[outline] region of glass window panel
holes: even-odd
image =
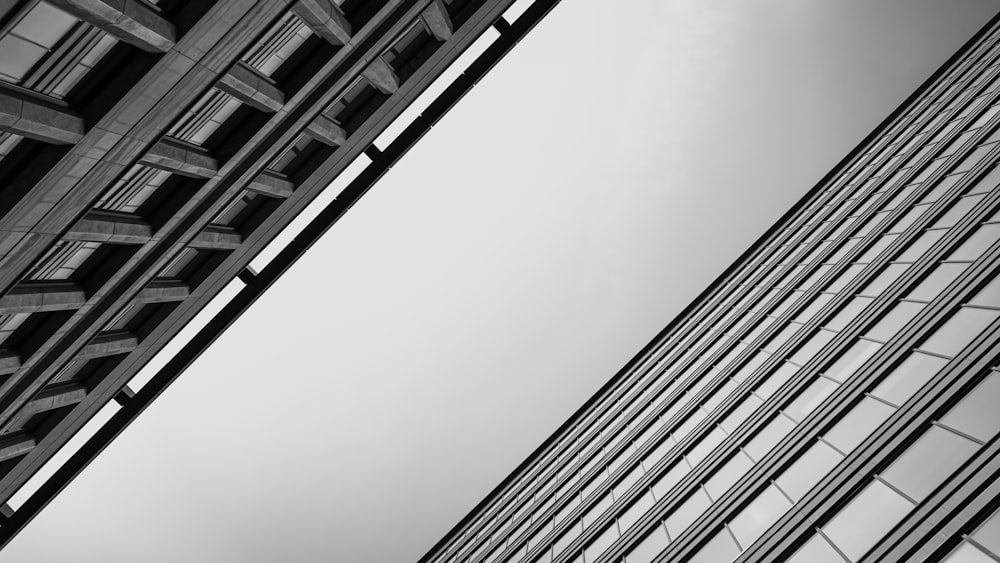
[[[842,455],[823,441],[817,441],[797,459],[774,481],[791,499],[798,501],[843,459]]]
[[[914,505],[884,484],[876,480],[871,483],[822,528],[828,537],[851,561],[857,561],[900,521],[912,509]]]
[[[895,405],[900,406],[922,387],[939,371],[947,364],[947,360],[940,357],[914,352],[895,369],[873,390],[872,394]]]
[[[991,323],[1000,315],[1000,311],[985,309],[962,307],[957,312],[920,345],[920,349],[949,356],[953,356],[959,352],[981,333]]]
[[[732,433],[749,418],[749,416],[764,402],[759,397],[751,394],[744,399],[724,420],[720,422],[720,426],[728,432]]]
[[[899,302],[869,330],[866,336],[877,340],[888,341],[907,325],[923,308],[925,305],[921,303],[903,302]]]
[[[792,364],[785,362],[772,372],[754,391],[757,395],[766,400],[777,390],[787,382],[800,368]]]
[[[623,532],[628,529],[644,514],[654,505],[654,500],[652,492],[647,491],[622,514],[619,518],[620,527]]]
[[[850,266],[827,287],[825,291],[833,293],[837,293],[845,287],[864,269],[863,265],[854,264]]]
[[[873,280],[868,284],[859,293],[870,296],[878,296],[894,282],[909,268],[909,264],[890,264]]]
[[[953,226],[972,210],[979,201],[985,197],[985,194],[976,195],[963,197],[958,200],[936,221],[932,224],[932,228],[949,228]]]
[[[708,509],[711,504],[711,501],[706,492],[699,488],[679,506],[666,518],[665,522],[669,535],[675,538]]]
[[[811,384],[796,397],[784,410],[785,414],[794,420],[800,422],[814,410],[838,387],[837,383],[824,377],[820,377]]]
[[[45,2],[39,2],[14,28],[13,32],[32,41],[50,49],[80,20]]]
[[[935,230],[928,231],[923,234],[907,247],[905,251],[901,253],[897,259],[898,261],[912,262],[917,260],[939,240],[946,234],[947,230]]]
[[[792,336],[802,326],[792,323],[790,323],[777,334],[768,341],[763,347],[764,350],[774,353],[789,340]]]
[[[44,48],[12,35],[8,35],[0,39],[0,53],[4,53],[0,60],[0,74],[5,75],[15,82],[19,82],[30,70],[47,52]]]
[[[965,175],[963,174],[953,174],[944,178],[929,192],[921,199],[921,203],[929,203],[937,201],[939,199]]]
[[[838,382],[844,382],[850,377],[881,348],[881,344],[866,340],[858,340],[832,364],[823,372],[826,376]]]
[[[971,544],[964,542],[944,560],[944,563],[995,563],[995,560],[987,555]]]
[[[1000,275],[969,300],[970,304],[996,307],[1000,307]]]
[[[773,485],[769,485],[762,492],[732,519],[729,526],[740,545],[745,548],[754,542],[790,508],[791,504],[785,496]]]
[[[946,259],[951,260],[974,260],[984,253],[986,250],[1000,238],[1000,224],[988,224],[979,228]]]
[[[690,470],[686,461],[680,460],[655,483],[652,486],[652,490],[657,499],[663,499],[670,491]]]
[[[849,301],[837,314],[826,323],[826,327],[836,331],[842,330],[851,322],[861,314],[874,299],[870,297],[864,297],[858,296]]]
[[[740,550],[730,534],[725,528],[722,528],[691,557],[688,561],[690,563],[723,563],[731,561],[740,554]]]
[[[886,231],[889,233],[901,233],[907,229],[919,216],[923,214],[930,205],[931,204],[923,204],[915,206],[907,212]]]
[[[950,475],[956,470],[978,449],[979,445],[950,431],[933,425],[906,450],[881,474],[882,478],[902,492],[918,502],[923,500]]]
[[[907,296],[908,299],[923,301],[930,301],[936,297],[969,266],[963,263],[945,263],[939,265],[919,284]]]
[[[726,433],[716,426],[709,433],[702,437],[694,447],[690,450],[686,456],[687,460],[693,467],[705,459],[709,453],[717,447],[726,437]]]
[[[994,553],[1000,554],[1000,511],[997,511],[970,536],[982,545]]]
[[[787,560],[788,563],[844,563],[844,559],[836,551],[826,540],[824,537],[818,534],[814,534],[808,541]]]
[[[1000,408],[997,408],[997,403],[1000,398],[1000,374],[992,371],[987,378],[973,389],[942,418],[940,422],[949,427],[986,442],[991,439],[1000,429]]]
[[[563,534],[553,545],[553,553],[558,554],[564,549],[582,533],[583,528],[581,522],[577,521],[570,527]]]
[[[866,264],[871,262],[887,248],[898,238],[898,234],[890,234],[888,235],[883,235],[857,259],[858,263]]]
[[[592,543],[585,548],[584,553],[584,560],[589,563],[596,560],[598,556],[610,547],[619,536],[617,527],[613,522],[609,527],[602,532]]]
[[[895,411],[893,407],[869,397],[865,397],[849,412],[825,435],[825,439],[832,445],[846,454],[851,452]]]
[[[627,490],[631,488],[643,475],[643,471],[641,466],[637,465],[633,469],[614,486],[612,490],[613,494],[616,499],[621,498]]]
[[[584,527],[590,526],[613,503],[613,500],[610,493],[606,493],[598,502],[591,506],[583,516],[582,519]]]
[[[667,535],[662,526],[657,525],[652,532],[631,550],[625,558],[626,563],[649,563],[658,555],[665,550],[669,543]]]
[[[760,460],[795,427],[795,423],[786,416],[779,414],[757,433],[744,447],[745,451],[755,460]]]
[[[790,360],[800,365],[804,365],[807,363],[835,337],[835,333],[825,330],[820,329],[803,345],[791,356]]]
[[[704,484],[705,488],[713,499],[718,499],[733,485],[744,475],[751,469],[754,463],[745,453],[739,451],[733,456],[708,479]]]

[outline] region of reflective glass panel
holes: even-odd
[[[1000,374],[992,371],[987,378],[973,389],[943,417],[940,422],[949,427],[984,441],[990,440],[1000,429],[1000,409],[997,404],[1000,400]]]
[[[980,446],[974,442],[942,428],[932,426],[906,450],[881,474],[882,478],[916,501],[921,501],[928,495],[969,458]]]
[[[822,528],[828,537],[851,561],[857,561],[902,519],[914,507],[912,503],[882,483],[876,480],[871,483]]]

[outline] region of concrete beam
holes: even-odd
[[[162,278],[153,280],[136,295],[133,302],[140,303],[157,303],[182,301],[190,295],[190,288],[188,284],[182,280],[174,279],[165,279]]]
[[[79,383],[63,383],[44,389],[37,394],[18,412],[18,416],[31,415],[40,412],[50,411],[61,407],[79,403],[87,396],[87,388]]]
[[[451,38],[453,31],[453,24],[445,6],[443,0],[433,0],[429,6],[421,13],[421,18],[432,35],[440,41],[446,41]]]
[[[5,349],[0,349],[0,374],[9,374],[14,372],[21,366],[21,359],[19,354],[13,350]]]
[[[25,433],[19,433],[0,441],[0,461],[5,461],[23,455],[34,448],[37,444],[36,440],[32,435]]]
[[[368,80],[370,84],[384,94],[393,94],[399,89],[399,79],[391,67],[380,57],[376,57],[363,72],[363,76]]]
[[[79,360],[95,358],[127,353],[135,349],[138,345],[138,338],[132,333],[128,331],[114,331],[112,332],[100,333],[79,351],[74,359]]]
[[[142,164],[174,173],[184,176],[207,179],[213,177],[218,170],[217,161],[203,149],[174,139],[165,137],[152,146],[140,160]]]
[[[254,178],[247,186],[248,190],[265,196],[277,198],[289,198],[292,194],[294,189],[294,185],[285,175],[265,169]]]
[[[275,84],[256,70],[238,61],[217,82],[216,88],[229,94],[241,102],[261,111],[272,113],[279,111],[285,105],[285,95]]]
[[[49,100],[12,89],[0,87],[0,130],[52,144],[74,144],[81,140],[85,132],[84,122],[82,118],[70,110],[61,106],[53,100]]]
[[[86,303],[86,294],[82,287],[70,282],[58,282],[40,281],[38,282],[23,282],[16,285],[5,295],[0,298],[0,314],[27,313],[78,309]]]
[[[242,243],[242,237],[234,228],[217,225],[209,225],[194,238],[189,244],[190,247],[198,249],[221,250],[233,250],[239,248]]]
[[[91,211],[74,225],[62,238],[69,240],[123,244],[144,244],[152,238],[152,228],[149,223],[135,214],[106,211]]]
[[[318,115],[306,128],[306,134],[316,140],[324,144],[331,146],[341,146],[346,142],[347,132],[339,124],[323,115]]]
[[[331,44],[340,46],[348,43],[353,35],[352,27],[339,6],[331,0],[297,0],[292,6],[291,10],[317,35]]]
[[[120,40],[135,46],[147,52],[160,53],[169,51],[176,42],[176,28],[161,16],[159,12],[138,0],[47,0],[52,4],[90,24],[101,29]]]

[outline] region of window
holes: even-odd
[[[822,528],[828,538],[852,561],[857,561],[900,521],[915,505],[876,479],[859,493],[856,497],[828,522]]]

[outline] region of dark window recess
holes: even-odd
[[[193,290],[226,259],[230,251],[222,250],[207,250],[187,248],[176,257],[157,275],[161,278],[180,279],[187,283]]]
[[[141,247],[137,245],[123,245],[106,243],[100,245],[80,266],[68,279],[82,286],[89,294],[97,291],[115,275],[119,273],[125,264]]]
[[[294,146],[284,152],[269,168],[285,175],[296,185],[300,184],[314,171],[334,153],[337,147],[330,147],[303,135]]]
[[[112,323],[103,328],[103,332],[122,331],[128,331],[135,335],[140,342],[151,332],[155,329],[158,324],[178,306],[180,302],[168,302],[166,303],[152,303],[132,305],[125,313],[117,316]]]
[[[373,2],[369,0],[345,0],[340,7],[355,32],[363,27],[375,16],[384,4],[383,2]]]
[[[395,71],[400,83],[404,83],[437,49],[441,44],[427,30],[419,19],[417,24],[406,33],[386,52],[382,56],[383,60],[391,66]]]
[[[136,214],[146,219],[150,224],[154,232],[158,231],[169,221],[181,215],[181,209],[186,205],[191,205],[195,204],[194,197],[200,187],[204,184],[204,180],[186,177],[175,174],[171,174],[163,181],[162,185],[149,194],[136,211]]]
[[[139,81],[150,72],[161,56],[157,54],[145,52],[124,42],[119,42],[112,47],[64,98],[68,104],[80,113],[84,119],[85,123],[92,124],[99,122],[118,102],[122,100]]]
[[[0,162],[0,218],[12,211],[20,200],[68,153],[72,146],[50,144],[23,137]]]
[[[390,96],[382,93],[372,86],[366,80],[361,80],[356,84],[342,97],[323,112],[328,117],[340,123],[349,135],[358,129],[378,108]]]
[[[16,351],[21,357],[23,362],[33,355],[46,341],[56,333],[73,314],[72,310],[64,311],[40,312],[30,314],[4,342],[4,347]]]
[[[465,23],[474,13],[476,9],[482,6],[482,2],[475,0],[444,0],[450,17],[453,23],[453,27],[456,29]]]
[[[237,230],[243,237],[247,236],[280,206],[285,201],[244,191],[213,220],[213,224],[228,226]]]
[[[75,384],[81,384],[89,391],[93,389],[126,358],[128,354],[113,355],[72,362],[49,382],[45,389],[49,389],[57,387],[64,387]]]
[[[316,35],[312,35],[290,55],[288,59],[272,73],[270,77],[285,94],[285,99],[291,99],[297,91],[310,81],[335,55],[340,47],[332,45]]]
[[[242,105],[230,116],[208,137],[203,145],[221,165],[233,156],[268,122],[272,115],[255,109],[249,106]]]

